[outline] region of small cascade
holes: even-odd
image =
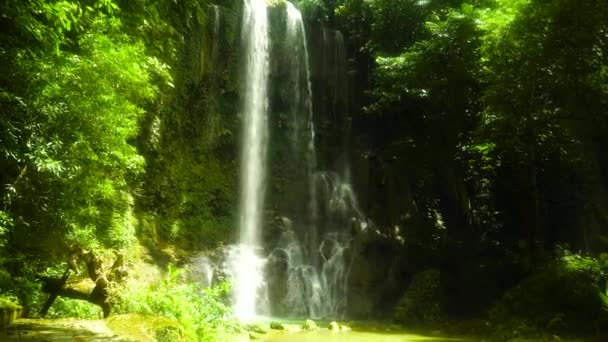
[[[342,33],[339,31],[334,31],[334,50],[333,57],[334,61],[333,76],[333,113],[344,115],[346,110],[343,105],[346,103],[346,62],[344,40]]]
[[[221,16],[220,9],[218,5],[212,5],[213,13],[213,28],[211,56],[212,60],[214,63],[217,61],[219,54],[220,27],[221,21]]]
[[[299,39],[301,17],[299,12],[291,3],[287,3],[287,16],[286,21],[287,25],[286,38],[286,43],[289,49],[294,53],[287,57],[287,63],[290,71],[289,78],[289,85],[288,90],[291,94],[291,100],[289,103],[290,118],[293,126],[291,141],[293,145],[291,150],[296,151],[300,141],[301,120],[300,116],[302,101],[302,88],[300,85],[302,78],[302,74],[301,70],[304,63],[302,61],[302,46]]]
[[[304,119],[307,131],[307,162],[309,171],[314,170],[316,166],[315,133],[313,117],[312,98],[312,86],[310,72],[308,48],[306,34],[301,14],[293,4],[286,2],[286,20],[287,26],[286,43],[293,53],[289,58],[290,78],[290,84],[292,96],[290,103],[292,119],[296,126],[294,130],[294,136],[293,140],[296,144],[299,143],[299,123]]]
[[[345,236],[338,233],[328,233],[321,243],[319,251],[323,259],[321,276],[322,282],[322,287],[326,292],[323,297],[326,300],[323,305],[324,317],[341,317],[345,312],[347,301],[347,286],[349,266],[349,260],[347,260],[347,252],[350,245],[349,235]]]
[[[322,191],[319,195],[319,201],[325,204],[324,213],[328,218],[349,219],[353,218],[360,220],[365,218],[363,214],[359,208],[355,193],[350,184],[342,179],[342,178],[337,172],[320,172],[315,175],[316,181],[319,184]]]
[[[351,184],[347,183],[337,172],[326,172],[315,173],[315,181],[319,190],[317,200],[319,204],[319,220],[322,224],[324,231],[323,238],[318,248],[322,259],[321,268],[321,277],[324,290],[324,317],[342,317],[345,313],[347,302],[348,278],[350,270],[351,254],[350,246],[352,238],[352,227],[368,221],[359,208],[356,196]]]
[[[205,45],[207,52],[203,55],[204,60],[201,65],[205,77],[201,81],[205,83],[217,83],[221,78],[223,65],[220,59],[221,54],[220,49],[222,40],[221,21],[221,8],[215,4],[210,7],[210,15],[213,19],[212,26],[207,28],[209,38]],[[206,119],[205,125],[206,131],[204,135],[207,146],[213,146],[217,139],[221,134],[223,126],[222,118],[219,113],[219,109],[216,101],[206,101],[205,117]],[[216,87],[208,87],[206,90],[211,98],[216,98],[221,96]]]
[[[327,317],[338,318],[344,315],[347,303],[348,278],[350,267],[350,258],[351,228],[355,225],[366,221],[360,210],[352,187],[343,181],[336,172],[318,172],[313,177],[318,191],[316,201],[319,210],[318,224],[322,231],[318,240],[312,245],[306,234],[299,234],[290,219],[285,221],[279,245],[271,254],[269,260],[271,264],[280,265],[285,269],[285,294],[283,305],[288,316],[322,318]],[[319,262],[317,264],[309,251],[312,247]]]
[[[216,267],[212,261],[208,257],[204,256],[199,256],[192,258],[191,263],[188,269],[189,277],[200,284],[204,287],[211,287],[213,284],[216,271]]]
[[[329,37],[329,29],[328,29],[324,27],[322,29],[322,37],[323,35],[321,50],[322,48],[322,59],[321,61],[322,65],[321,69],[323,74],[326,75],[329,73],[329,63],[328,51],[330,51],[330,42],[331,44]]]

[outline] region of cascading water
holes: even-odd
[[[243,109],[243,133],[241,165],[240,245],[230,253],[234,283],[234,311],[236,316],[243,320],[250,320],[256,316],[256,305],[257,295],[264,286],[263,271],[264,262],[261,257],[260,234],[265,186],[265,168],[268,133],[267,114],[268,101],[267,88],[269,69],[267,9],[265,0],[244,0],[242,35],[245,48],[245,83]]]
[[[311,74],[305,29],[300,12],[290,3],[286,3],[286,26],[285,45],[288,49],[287,64],[288,71],[287,83],[294,88],[286,90],[291,95],[289,104],[291,120],[297,123],[303,121],[303,124],[293,124],[292,140],[293,150],[305,154],[306,180],[298,179],[293,181],[308,182],[308,204],[304,215],[296,211],[293,219],[284,218],[281,236],[269,259],[271,282],[277,283],[284,282],[283,286],[273,286],[278,291],[282,291],[284,295],[280,297],[275,295],[274,300],[282,301],[282,314],[295,317],[338,317],[345,313],[346,306],[351,218],[360,215],[352,189],[334,173],[318,172],[315,145],[315,131],[313,119]],[[330,44],[335,50],[329,50],[329,44],[324,42],[323,56],[330,57],[333,65],[344,59],[342,42]],[[334,70],[331,79],[335,84],[341,81],[343,70]],[[302,158],[300,154],[290,163],[302,163]],[[307,127],[307,134],[303,135],[298,130],[302,127]],[[336,34],[331,38],[337,41],[342,35]],[[324,29],[324,37],[328,36]]]
[[[189,277],[205,287],[211,287],[213,284],[215,273],[216,272],[215,267],[213,263],[208,257],[204,256],[196,256],[191,259],[191,263],[188,269]]]
[[[212,5],[213,11],[213,30],[211,56],[213,63],[217,60],[219,52],[219,37],[220,23],[221,19],[219,6],[215,5]]]
[[[354,224],[365,224],[366,220],[359,208],[354,192],[349,184],[344,182],[338,174],[333,172],[319,172],[312,176],[318,190],[318,196],[315,200],[319,203],[319,220],[324,231],[319,240],[309,245],[312,241],[299,238],[292,223],[285,224],[281,242],[271,255],[271,259],[283,260],[286,265],[286,294],[284,300],[284,306],[289,309],[285,312],[290,316],[319,318],[324,317],[340,317],[344,314],[347,303],[347,288],[350,264],[350,244],[351,238],[350,231]],[[307,249],[311,247],[320,260],[316,264]]]

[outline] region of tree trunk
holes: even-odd
[[[40,313],[42,317],[44,317],[58,296],[80,300],[84,300],[101,307],[105,319],[111,314],[112,305],[109,299],[109,286],[112,281],[120,281],[126,276],[126,268],[124,264],[123,256],[119,255],[107,272],[104,272],[101,260],[92,253],[78,247],[73,250],[69,257],[68,267],[61,278],[43,278],[43,291],[49,293],[49,297],[45,303]],[[79,289],[72,287],[65,287],[72,270],[78,274],[78,265],[79,261],[84,261],[89,278],[95,283],[90,289]]]

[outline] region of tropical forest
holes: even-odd
[[[420,341],[507,342],[608,341],[608,0],[4,0],[0,2],[0,341],[140,341],[397,342]]]

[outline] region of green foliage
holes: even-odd
[[[216,241],[227,235],[232,224],[235,173],[232,169],[232,156],[219,156],[211,150],[231,143],[231,123],[222,122],[221,113],[234,112],[233,92],[236,87],[230,72],[223,72],[230,59],[211,61],[218,70],[215,78],[224,82],[223,90],[207,90],[202,101],[198,90],[189,83],[190,68],[206,58],[199,43],[206,26],[206,1],[100,1],[38,0],[26,2],[13,0],[1,4],[3,30],[0,34],[0,106],[2,110],[0,121],[0,173],[2,177],[0,223],[0,256],[11,254],[11,273],[24,273],[23,261],[34,256],[32,268],[41,268],[64,258],[68,247],[76,244],[87,249],[129,249],[136,240],[135,227],[142,210],[155,218],[160,237],[168,241],[201,245],[200,241]],[[236,24],[229,19],[222,24],[225,42],[235,41]],[[193,139],[192,148],[181,153],[184,139]],[[186,55],[189,49],[198,52],[190,61]],[[155,139],[144,143],[148,134]]]
[[[58,297],[51,307],[46,317],[53,318],[61,318],[65,317],[87,319],[101,319],[103,315],[101,308],[98,306],[82,300],[77,300],[60,297]]]
[[[394,314],[394,322],[410,327],[413,326],[436,326],[444,323],[447,317],[444,308],[443,302],[444,298],[440,282],[440,270],[430,269],[414,275],[410,284],[396,306]]]
[[[20,309],[21,307],[17,298],[13,296],[1,295],[0,296],[0,309]]]
[[[116,308],[116,312],[127,313],[135,313],[173,318],[178,320],[183,327],[188,340],[213,341],[216,331],[226,323],[230,316],[230,310],[223,302],[230,289],[229,283],[222,283],[210,288],[201,288],[198,284],[190,283],[183,283],[178,279],[181,271],[170,265],[166,278],[160,282],[147,285],[139,285],[133,284],[119,292],[118,304]]]
[[[601,313],[602,303],[598,294],[606,279],[608,268],[605,258],[595,258],[572,253],[564,249],[559,256],[540,271],[524,280],[516,286],[506,292],[502,298],[490,312],[490,320],[493,328],[498,335],[513,336],[530,334],[545,330],[554,332],[575,331],[592,331],[596,321]],[[522,330],[522,322],[525,322],[525,329]]]
[[[602,303],[603,307],[604,310],[608,311],[608,283],[607,281],[605,287],[603,291],[598,292],[598,294]]]
[[[330,14],[329,12],[330,10],[327,6],[327,1],[319,0],[296,0],[295,3],[297,7],[302,13],[303,17],[308,21],[313,22],[328,22]]]
[[[13,226],[13,222],[12,218],[9,213],[3,212],[5,211],[0,210],[0,248],[5,247],[7,240],[7,233],[11,230]]]
[[[438,121],[437,116],[444,115],[448,109],[456,112],[473,109],[465,101],[475,100],[476,95],[475,90],[476,82],[475,77],[477,66],[476,50],[479,44],[478,38],[479,34],[474,22],[474,18],[468,17],[457,11],[449,11],[447,19],[427,22],[427,26],[431,34],[431,38],[417,42],[406,52],[396,57],[377,57],[376,87],[373,93],[374,101],[367,111],[380,113],[383,109],[397,106],[406,101],[417,102],[422,102],[428,109],[431,120]],[[446,119],[463,121],[467,119],[462,113],[460,117]],[[438,103],[433,106],[428,103]]]
[[[182,339],[182,334],[180,330],[174,327],[167,326],[169,327],[164,327],[157,330],[155,336],[156,340],[160,342],[167,342],[178,341]]]
[[[13,192],[6,193],[5,202],[11,205],[20,225],[29,224],[31,233],[19,228],[16,243],[29,239],[29,233],[44,234],[62,232],[69,243],[77,243],[88,248],[100,245],[122,248],[131,245],[133,237],[128,217],[131,203],[127,183],[142,170],[143,160],[132,145],[127,142],[138,133],[138,123],[143,112],[139,105],[151,99],[154,94],[149,81],[151,73],[161,73],[156,64],[145,56],[142,45],[132,43],[123,36],[112,34],[119,26],[117,21],[101,18],[93,20],[89,30],[78,41],[80,53],[43,54],[36,53],[34,60],[30,51],[17,51],[14,65],[23,75],[29,85],[25,93],[4,92],[5,98],[18,100],[26,108],[10,107],[5,120],[9,129],[6,135],[14,139],[8,143],[20,149],[6,150],[3,157],[11,167],[22,171],[10,182]]]
[[[147,110],[154,109],[160,98],[159,93],[173,83],[169,67],[158,58],[150,56],[139,36],[126,31],[117,2],[109,0],[97,1],[36,1],[8,1],[1,4],[3,30],[1,35],[0,102],[2,114],[0,118],[0,172],[2,184],[0,191],[0,256],[4,266],[12,278],[12,291],[33,313],[41,304],[41,296],[36,278],[62,265],[71,246],[76,245],[86,249],[119,249],[128,251],[135,243],[135,193],[146,162],[134,144]],[[86,304],[73,301],[60,302],[52,315],[91,314]]]
[[[391,202],[413,203],[411,208],[373,213],[373,218],[408,228],[407,236],[419,239],[418,243],[428,245],[419,232],[433,229],[441,247],[439,257],[448,263],[454,254],[487,268],[486,254],[499,261],[493,264],[498,273],[516,263],[514,275],[505,279],[513,282],[543,264],[543,257],[558,243],[569,242],[584,250],[597,250],[599,242],[595,237],[603,232],[605,187],[608,161],[603,152],[608,145],[604,133],[606,129],[606,65],[608,20],[601,13],[608,11],[606,2],[592,1],[581,4],[575,1],[370,1],[347,0],[338,2],[338,27],[347,33],[352,56],[358,59],[360,73],[369,73],[372,83],[366,93],[369,97],[362,115],[353,115],[356,139],[361,137],[357,151],[381,181],[376,186],[384,190],[386,185],[403,183],[404,195],[391,198]],[[442,218],[443,230],[425,223],[433,214]],[[385,199],[383,194],[368,200],[370,204]],[[367,57],[376,63],[367,71]],[[454,284],[462,289],[466,284]]]
[[[367,1],[373,16],[371,23],[371,35],[370,43],[372,50],[384,53],[397,53],[401,52],[403,48],[410,46],[416,39],[424,36],[425,32],[424,24],[425,20],[432,10],[430,6],[431,1],[402,1],[380,0]]]

